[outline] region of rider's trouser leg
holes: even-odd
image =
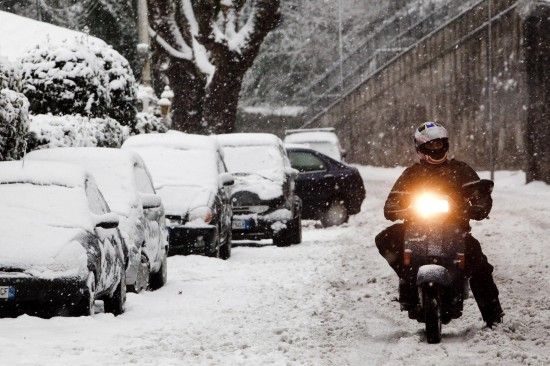
[[[404,240],[404,229],[403,224],[394,224],[384,230],[376,236],[375,241],[377,247],[381,255],[387,260],[389,264],[400,277],[402,277],[403,266],[402,265]]]
[[[410,278],[406,274],[403,264],[404,232],[404,228],[403,224],[396,224],[389,227],[376,236],[375,241],[377,247],[380,253],[387,261],[400,278],[399,289],[399,299],[403,309],[407,309],[407,306],[414,306],[417,302],[417,294],[416,289]]]
[[[465,255],[466,261],[466,271],[470,278],[470,286],[483,318],[486,322],[491,324],[502,317],[503,313],[499,300],[499,292],[492,275],[493,267],[488,261],[486,256],[482,252],[480,244],[471,234],[466,235],[466,251]]]

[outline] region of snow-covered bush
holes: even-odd
[[[0,89],[10,89],[17,92],[21,92],[21,76],[18,68],[17,68],[12,64],[8,61],[0,57]]]
[[[79,39],[75,38],[59,43],[48,43],[38,46],[31,50],[20,60],[23,72],[23,91],[29,99],[31,104],[31,111],[35,114],[74,115],[78,114],[93,117],[103,117],[108,116],[115,119],[121,124],[133,128],[136,122],[137,104],[137,90],[136,81],[132,70],[127,60],[111,47],[102,42],[92,41],[86,38]]]
[[[157,132],[161,133],[166,132],[168,128],[163,121],[160,110],[159,99],[156,95],[152,87],[139,84],[137,94],[138,105],[141,111],[137,114],[135,127],[133,133],[137,134],[152,133]]]
[[[0,90],[0,160],[16,160],[20,158],[24,155],[26,147],[26,137],[29,126],[29,113],[28,115],[29,104],[27,98],[22,94],[10,89],[5,88]]]
[[[29,104],[27,99],[23,94],[19,93],[21,84],[20,81],[20,76],[17,69],[5,59],[0,59],[0,160],[17,160],[24,154],[26,147],[26,137],[29,125],[29,113],[28,115]]]
[[[168,131],[168,128],[162,122],[161,118],[153,114],[149,113],[139,112],[136,117],[135,133],[140,134],[155,133],[153,132],[163,133]]]
[[[93,53],[89,43],[84,39],[75,39],[57,43],[51,43],[41,44],[30,50],[21,60],[22,72],[23,92],[30,101],[30,106],[32,114],[43,114],[50,113],[55,115],[78,114],[86,116],[101,117],[106,115],[110,105],[110,95],[105,81],[106,77],[101,60]]]
[[[32,116],[28,144],[29,150],[57,147],[88,147],[92,146],[105,147],[120,147],[125,139],[128,135],[128,128],[120,125],[117,121],[109,117],[103,118],[95,118],[76,115],[54,116],[50,114]]]
[[[136,122],[137,104],[137,89],[135,77],[128,61],[116,51],[110,47],[96,47],[95,54],[100,60],[106,73],[106,77],[105,84],[108,90],[110,97],[110,106],[108,110],[108,115],[116,120],[121,124],[129,127],[133,129]]]

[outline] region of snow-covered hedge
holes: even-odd
[[[88,41],[84,38],[68,40],[60,43],[48,43],[37,46],[29,51],[20,61],[22,69],[23,91],[30,101],[32,114],[72,115],[79,115],[93,117],[110,117],[115,119],[121,124],[133,128],[135,124],[137,97],[136,81],[128,61],[116,51],[106,44]]]
[[[109,47],[99,48],[98,46],[95,53],[101,60],[107,79],[105,80],[110,97],[110,106],[108,110],[108,115],[116,120],[124,126],[128,126],[133,129],[136,122],[137,104],[137,87],[135,77],[129,63],[123,56],[113,49]]]
[[[29,104],[27,98],[22,94],[10,89],[5,88],[0,90],[0,160],[16,160],[20,158],[24,155],[26,148],[26,137],[29,126],[29,113],[28,115]]]
[[[77,115],[55,116],[49,114],[32,116],[28,144],[29,150],[57,147],[87,147],[91,146],[106,147],[120,147],[125,139],[128,135],[128,127],[121,126],[117,121],[109,117],[103,118],[96,118]]]
[[[137,122],[135,128],[135,134],[144,134],[157,132],[160,133],[168,132],[168,128],[162,123],[161,118],[153,114],[141,112],[137,114],[136,120]]]
[[[101,117],[106,115],[110,102],[110,96],[105,81],[105,73],[100,60],[83,40],[76,40],[53,44],[41,44],[30,50],[21,60],[22,72],[23,92],[30,101],[31,110],[32,114],[45,114],[50,113],[55,115],[76,114],[95,117]]]
[[[11,63],[4,59],[0,58],[0,89],[10,89],[14,91],[21,92],[21,76],[18,68],[17,68]]]
[[[19,93],[21,84],[20,75],[15,67],[5,59],[0,59],[0,160],[17,160],[24,154],[26,147],[26,137],[29,125],[29,113],[28,115],[29,104],[27,99],[23,94]]]

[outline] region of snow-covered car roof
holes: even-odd
[[[162,199],[167,215],[180,215],[185,213],[194,205],[208,205],[209,196],[218,188],[219,178],[217,160],[217,152],[212,150],[184,150],[161,146],[149,146],[131,147],[123,146],[140,154],[150,171],[155,188]]]
[[[288,135],[284,138],[285,143],[297,143],[320,142],[326,142],[331,143],[338,144],[339,142],[337,135],[333,132],[325,131],[307,131],[303,132],[298,132]]]
[[[15,62],[29,50],[39,44],[50,43],[58,44],[66,40],[77,39],[84,39],[99,46],[106,46],[105,42],[95,37],[79,32],[42,22],[3,11],[0,11],[0,32],[3,36],[0,39],[0,56],[6,58],[10,61]]]
[[[265,133],[234,133],[232,134],[225,134],[217,135],[216,138],[222,146],[251,146],[274,145],[282,145],[282,141],[276,135]]]
[[[17,183],[27,183],[41,185],[56,185],[68,187],[84,187],[86,180],[90,179],[90,175],[82,168],[76,165],[56,162],[38,162],[22,160],[20,161],[0,162],[0,184]]]
[[[219,146],[216,140],[210,136],[190,134],[174,131],[170,131],[167,133],[163,133],[143,134],[130,137],[124,142],[123,147],[128,148],[155,146],[183,150],[219,150]]]
[[[132,207],[139,207],[136,183],[134,180],[134,174],[133,170],[135,166],[144,167],[143,161],[139,155],[131,151],[111,148],[85,147],[70,147],[68,148],[58,148],[39,150],[34,151],[28,154],[25,159],[36,161],[38,160],[57,161],[81,165],[85,169],[93,175],[106,200],[113,211],[122,214],[128,214]]]

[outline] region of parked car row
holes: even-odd
[[[225,259],[230,258],[233,240],[272,239],[276,246],[296,245],[302,241],[302,218],[319,219],[325,226],[341,224],[358,211],[366,194],[357,170],[304,145],[284,145],[280,139],[271,134],[232,134],[213,136],[200,136],[170,131],[164,134],[148,134],[129,137],[121,149],[101,148],[58,148],[30,152],[23,161],[0,163],[0,245],[3,255],[0,259],[0,310],[2,314],[17,315],[24,312],[41,315],[84,315],[93,313],[95,300],[103,300],[105,311],[116,315],[123,312],[127,291],[137,292],[161,288],[167,282],[167,255],[198,254]]]

